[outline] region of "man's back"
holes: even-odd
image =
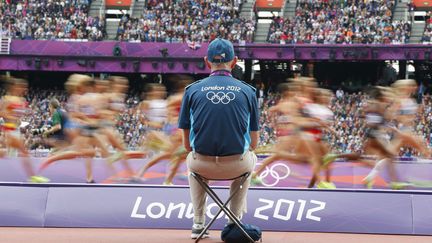
[[[189,112],[183,113],[180,119],[180,127],[191,127],[190,139],[192,148],[197,152],[205,155],[222,156],[237,154],[241,154],[250,146],[250,128],[254,129],[258,129],[256,109],[256,105],[255,89],[249,85],[233,78],[230,75],[216,74],[199,81],[187,87],[184,98],[185,106],[189,107]]]

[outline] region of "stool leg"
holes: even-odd
[[[194,173],[191,173],[192,175],[197,181],[204,189],[207,193],[215,202],[220,208],[213,218],[206,226],[199,236],[197,238],[195,242],[198,243],[202,238],[204,234],[211,226],[217,218],[222,211],[237,225],[245,236],[252,242],[254,242],[254,241],[243,228],[240,221],[237,217],[231,210],[226,207],[235,194],[241,189],[244,183],[250,175],[250,173],[246,173],[243,177],[241,181],[240,186],[233,191],[225,203],[222,203],[221,199],[217,196],[214,192],[207,184],[203,182],[203,178],[199,175]]]
[[[210,195],[211,193],[222,205],[222,201],[207,184],[203,183],[203,181],[204,179],[200,176],[196,174],[193,175],[193,176],[204,189],[206,192],[206,193]],[[250,173],[246,173],[246,174],[242,176],[242,180],[240,182],[240,186],[237,188],[232,192],[227,200],[223,205],[225,208],[227,205],[231,200],[239,191],[242,187],[244,183],[250,175]],[[216,214],[213,219],[216,219],[218,215],[222,212],[222,209],[219,209],[219,210]]]
[[[244,229],[243,230],[242,224],[241,222],[233,212],[229,209],[225,207],[224,206],[218,197],[213,193],[215,192],[210,192],[209,195],[215,202],[220,208],[236,225],[242,232],[250,241],[250,242],[254,242],[254,241]]]
[[[239,191],[242,187],[244,183],[250,175],[250,173],[248,173],[243,176],[242,175],[242,179],[240,182],[240,186],[237,188],[232,192],[227,200],[223,205],[223,207],[226,207],[231,200]],[[220,201],[218,202],[222,203],[222,201],[207,184],[203,184],[206,186],[204,188],[208,194],[212,193],[214,197],[215,197]],[[219,209],[218,211],[210,222],[212,222],[208,224],[212,224],[217,218],[222,211],[222,209]]]

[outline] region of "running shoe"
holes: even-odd
[[[392,182],[391,181],[390,186],[393,190],[401,190],[406,188],[407,187],[412,185],[412,183],[402,182]]]
[[[120,177],[115,177],[117,178],[112,178],[112,181],[115,182],[124,183],[128,183],[130,182],[130,178]]]
[[[124,153],[122,152],[117,152],[115,153],[111,156],[107,158],[107,162],[110,164],[112,164],[122,159],[124,155]]]
[[[254,152],[256,154],[268,154],[273,152],[272,147],[272,145],[264,145],[262,146],[261,146],[255,149]]]
[[[188,175],[180,174],[182,175],[178,175],[177,178],[180,180],[184,181],[188,180]]]
[[[432,181],[411,181],[409,182],[413,185],[412,186],[424,188],[432,188]]]
[[[167,186],[175,185],[171,182],[165,181],[164,180],[163,185],[169,185]]]
[[[367,189],[373,189],[374,181],[375,180],[371,180],[367,178],[364,178],[363,180],[363,184],[365,185]]]
[[[175,156],[173,157],[180,157],[186,153],[188,153],[188,152],[183,146],[181,147],[180,147],[177,149],[175,151],[173,155]]]
[[[170,145],[165,142],[165,141],[157,139],[153,139],[155,140],[152,140],[147,143],[147,147],[155,151],[163,151],[170,148]]]
[[[336,189],[336,186],[331,182],[322,181],[317,184],[317,188],[324,189]]]
[[[257,176],[256,177],[252,177],[251,180],[251,185],[263,185],[263,181],[262,178],[261,178]]]
[[[42,176],[38,176],[34,175],[36,176],[32,176],[28,179],[30,182],[37,183],[46,183],[50,181],[48,178]]]
[[[129,179],[129,183],[136,183],[141,184],[139,183],[143,183],[147,180],[145,178],[133,177]]]
[[[328,153],[330,154],[326,154],[323,158],[322,160],[323,162],[323,166],[326,166],[335,161],[337,157],[337,154]]]
[[[198,237],[204,229],[205,228],[203,224],[194,224],[192,228],[192,232],[191,237],[193,239],[197,239]],[[203,238],[207,238],[209,237],[209,233],[207,230],[203,235],[202,239]]]
[[[61,150],[58,148],[52,148],[49,153],[48,155],[51,156],[58,152],[59,151]]]

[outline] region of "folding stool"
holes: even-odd
[[[204,234],[211,226],[217,218],[222,211],[223,211],[226,215],[242,232],[252,243],[255,242],[248,234],[243,228],[241,222],[227,206],[231,199],[238,193],[240,189],[242,189],[244,183],[251,174],[249,171],[237,177],[230,179],[211,179],[203,177],[197,173],[191,171],[191,175],[193,176],[206,192],[214,201],[218,205],[220,209],[218,211],[208,224],[206,225],[204,229],[200,234],[194,242],[197,243],[201,240]],[[234,190],[225,203],[224,204],[218,196],[205,181],[213,180],[220,181],[231,181],[235,180],[241,178],[240,186]]]

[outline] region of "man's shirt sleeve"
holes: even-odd
[[[191,128],[190,115],[189,95],[189,94],[188,90],[186,90],[184,95],[183,98],[180,112],[179,121],[179,128],[184,129],[189,129]]]

